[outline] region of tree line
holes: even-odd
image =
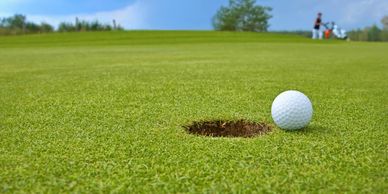
[[[40,33],[63,32],[71,32],[94,31],[106,31],[121,30],[125,30],[119,23],[118,25],[114,19],[112,24],[106,24],[102,23],[97,20],[93,21],[80,20],[77,18],[75,19],[75,23],[69,22],[61,22],[56,30],[52,25],[45,22],[37,23],[32,22],[27,20],[27,16],[20,14],[16,14],[10,17],[0,18],[0,35],[8,35],[29,34]]]
[[[376,25],[376,24],[369,27],[367,27],[363,29],[358,29],[348,32],[348,35],[351,40],[362,41],[388,41],[388,16],[384,16],[381,20],[382,26],[384,27],[380,28]]]

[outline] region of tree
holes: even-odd
[[[368,40],[371,41],[381,41],[380,32],[381,34],[381,29],[379,29],[377,25],[374,25],[368,29]]]
[[[71,23],[61,22],[58,27],[58,31],[61,32],[72,32],[77,30],[77,27]]]
[[[383,25],[383,30],[384,30],[388,31],[388,15],[387,15],[383,17],[381,21],[381,22]]]
[[[25,28],[24,32],[27,33],[36,33],[40,32],[40,27],[39,25],[32,22],[27,22],[26,21]]]
[[[26,16],[19,14],[15,14],[14,16],[7,18],[7,22],[10,28],[19,29],[24,29],[26,24]]]
[[[243,31],[266,32],[269,26],[268,21],[272,16],[269,13],[273,8],[256,5],[256,0],[229,0],[229,5],[221,7],[216,14],[213,19],[213,25],[216,30],[227,31]]]
[[[26,23],[26,16],[19,14],[14,14],[16,15],[7,18],[3,18],[1,22],[3,27],[7,28],[12,29],[24,30]]]
[[[26,17],[23,15],[19,14],[15,14],[14,16],[3,18],[0,21],[0,27],[2,32],[0,33],[5,34],[20,34],[25,32],[26,30],[26,23],[27,25]]]
[[[47,23],[43,22],[40,24],[40,32],[45,33],[53,32],[54,31],[54,27]]]

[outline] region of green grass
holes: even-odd
[[[388,44],[327,41],[314,41],[296,36],[272,34],[204,32],[167,32],[147,31],[140,32],[80,33],[0,37],[0,193],[38,192],[113,193],[183,193],[218,193],[282,192],[289,193],[386,193],[388,189],[388,143]],[[250,139],[236,138],[214,138],[193,136],[185,133],[181,126],[197,120],[210,119],[243,119],[273,123],[270,114],[271,101],[281,92],[290,89],[297,89],[309,96],[313,103],[314,111],[313,120],[308,128],[298,132],[286,132],[277,128],[270,134]]]

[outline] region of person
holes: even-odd
[[[322,33],[320,30],[320,26],[322,25],[322,13],[318,13],[318,15],[315,21],[314,27],[312,33],[312,39],[317,39],[319,36],[319,39],[322,39],[323,34]]]

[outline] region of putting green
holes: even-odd
[[[31,192],[56,193],[60,192],[91,193],[101,192],[138,193],[226,192],[245,193],[255,192],[316,193],[385,193],[388,189],[387,133],[388,125],[388,44],[333,41],[313,41],[302,37],[277,34],[203,32],[136,31],[126,32],[78,33],[0,37],[0,193]],[[290,89],[300,90],[312,100],[314,111],[313,119],[308,128],[297,132],[286,132],[276,128],[271,132],[254,138],[212,138],[187,134],[182,127],[194,121],[213,119],[233,120],[242,119],[273,124],[270,114],[271,101],[281,92]]]

